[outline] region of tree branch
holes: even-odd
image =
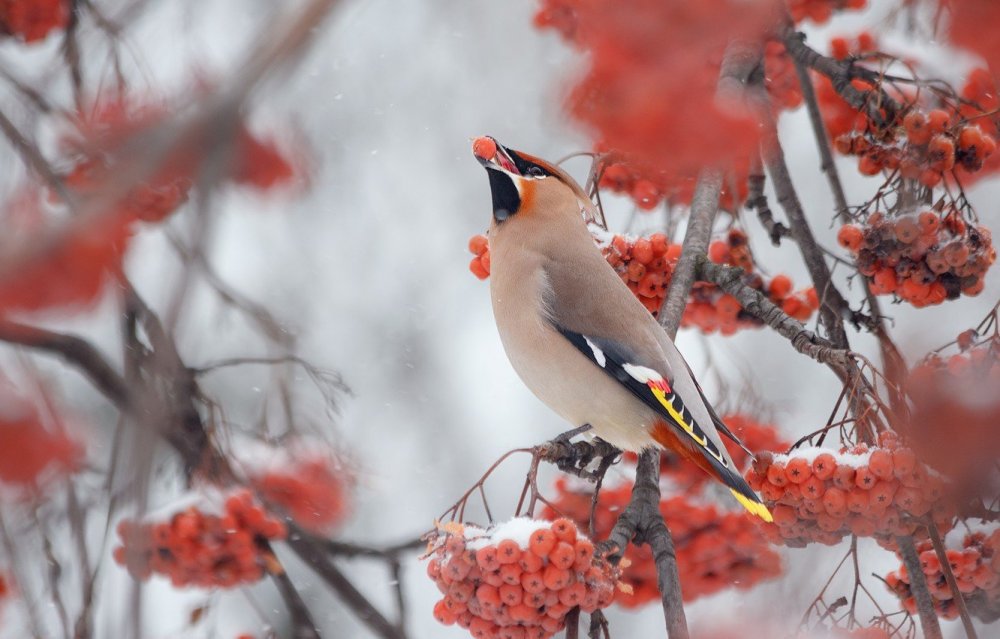
[[[878,86],[878,76],[873,72],[856,65],[851,61],[841,61],[822,55],[805,44],[805,36],[790,26],[786,31],[782,39],[787,51],[795,62],[803,66],[814,70],[830,79],[833,86],[839,95],[855,109],[866,113],[869,118],[881,128],[892,122],[902,110],[901,106]],[[862,78],[878,87],[870,91],[861,91],[850,83],[854,78]]]
[[[779,246],[782,238],[788,236],[790,232],[787,226],[775,220],[764,192],[765,176],[758,157],[754,157],[752,164],[751,171],[748,177],[748,190],[747,207],[756,210],[760,222],[767,232],[774,246]]]
[[[942,639],[942,634],[933,601],[911,536],[900,536],[895,538],[910,580],[911,590],[915,599],[925,639]]]
[[[786,314],[759,291],[743,283],[744,271],[740,268],[715,264],[702,255],[697,262],[697,279],[716,284],[724,291],[736,297],[744,310],[762,321],[791,342],[792,347],[797,351],[821,363],[829,365],[838,375],[845,374],[847,367],[851,365],[851,356],[849,351],[836,348],[830,341],[815,334],[798,321]]]
[[[376,635],[385,639],[406,639],[405,631],[386,619],[333,563],[327,556],[322,544],[315,541],[308,535],[293,525],[290,529],[287,544],[309,567],[319,575],[356,614],[361,621]]]
[[[700,176],[694,192],[689,219],[680,257],[672,275],[668,292],[658,314],[660,324],[672,339],[675,337],[695,278],[695,264],[698,256],[706,255],[719,202],[722,184],[722,173],[714,169],[705,169]]]
[[[125,409],[129,403],[129,395],[124,378],[117,372],[97,349],[84,339],[77,336],[55,332],[0,318],[0,341],[32,348],[59,356],[80,370],[94,385],[100,392],[120,409]]]
[[[941,569],[952,592],[953,598],[958,608],[967,639],[979,639],[967,607],[964,596],[960,589],[946,553],[946,549],[937,526],[932,517],[927,517],[927,523],[928,535],[931,541],[938,559],[941,565]]]
[[[791,235],[798,245],[819,297],[821,320],[835,346],[846,349],[847,343],[841,313],[849,307],[837,288],[833,285],[829,268],[808,224],[802,205],[794,188],[781,144],[771,106],[763,88],[758,88],[755,100],[763,127],[763,135],[761,143],[763,158],[779,201],[789,222]]]

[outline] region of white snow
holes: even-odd
[[[868,465],[871,455],[871,450],[860,454],[842,453],[831,449],[813,446],[795,449],[791,454],[778,454],[774,455],[774,461],[786,464],[790,459],[797,458],[805,459],[810,464],[821,454],[826,453],[833,456],[838,466],[847,466],[855,468],[860,468]]]
[[[531,535],[538,530],[548,528],[552,523],[545,520],[538,520],[525,517],[517,517],[502,523],[497,524],[486,531],[473,526],[466,526],[465,538],[470,540],[467,544],[468,549],[477,550],[506,539],[517,541],[519,547],[523,550],[528,548]],[[470,535],[469,528],[474,529]]]

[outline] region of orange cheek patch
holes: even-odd
[[[520,190],[520,197],[521,201],[518,213],[521,214],[532,209],[536,194],[536,184],[531,180],[519,180]]]

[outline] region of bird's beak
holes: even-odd
[[[494,170],[503,171],[513,175],[520,176],[521,174],[507,149],[500,144],[493,138],[489,136],[483,136],[475,140],[473,146],[474,155],[485,168]]]

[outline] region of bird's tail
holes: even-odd
[[[676,451],[728,487],[735,498],[747,511],[767,522],[773,522],[772,515],[762,500],[737,471],[724,465],[697,447],[687,438],[680,438],[676,429],[665,423],[661,422],[654,425],[651,434],[654,440],[666,449]]]

